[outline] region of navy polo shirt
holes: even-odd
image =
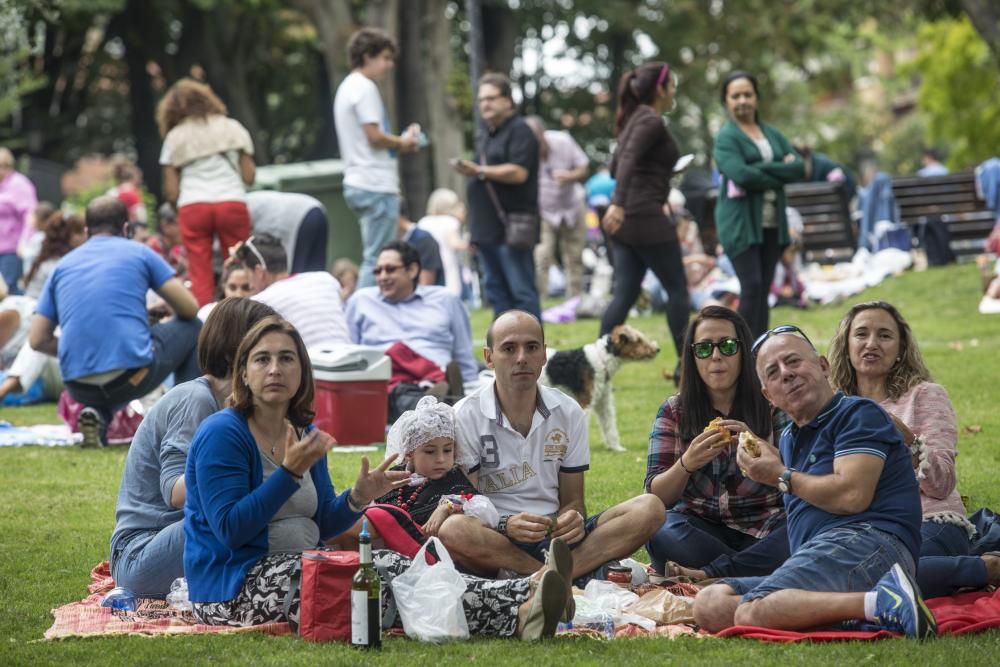
[[[808,541],[830,529],[859,522],[868,522],[874,527],[898,537],[917,560],[920,548],[920,530],[922,515],[918,483],[914,473],[910,452],[888,414],[874,401],[859,397],[849,397],[839,392],[811,422],[801,427],[791,424],[781,434],[780,445],[781,456],[786,465],[800,472],[815,475],[832,474],[835,458],[855,454],[865,454],[877,456],[885,461],[870,507],[864,512],[848,515],[832,514],[816,507],[793,494],[784,494],[790,547],[792,554]]]

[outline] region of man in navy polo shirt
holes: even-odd
[[[177,384],[199,377],[196,344],[200,328],[197,302],[164,259],[149,247],[123,237],[128,218],[127,206],[114,197],[95,197],[84,213],[89,240],[63,257],[52,272],[39,299],[29,334],[31,348],[57,357],[69,395],[84,405],[79,422],[85,446],[106,445],[106,428],[113,413],[131,401],[154,390],[173,372]],[[150,327],[145,298],[149,289],[155,290],[173,310],[175,318]],[[61,326],[61,335],[57,338],[55,328]]]
[[[741,446],[736,457],[746,476],[758,482],[775,485],[784,492],[791,557],[769,577],[728,578],[699,592],[694,609],[696,621],[713,633],[734,624],[796,630],[861,621],[917,638],[936,634],[934,618],[924,604],[913,577],[920,544],[921,506],[910,454],[891,418],[874,401],[833,392],[828,382],[829,365],[797,327],[782,326],[765,333],[754,346],[757,372],[768,400],[794,420],[780,435],[780,453],[766,442],[760,442],[761,455],[755,458]]]

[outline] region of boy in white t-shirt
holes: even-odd
[[[386,79],[394,64],[396,44],[384,31],[364,27],[351,36],[348,47],[352,70],[337,89],[334,102],[335,123],[341,155],[345,164],[344,193],[347,204],[359,217],[363,247],[363,259],[360,271],[359,287],[374,286],[373,270],[379,249],[394,238],[399,216],[399,183],[395,153],[416,151],[418,147],[419,126],[412,125],[401,135],[389,134],[389,119],[376,83]]]
[[[495,380],[456,404],[456,440],[480,453],[480,464],[468,472],[470,478],[498,509],[501,519],[496,531],[456,514],[444,522],[438,534],[455,559],[474,572],[491,573],[501,569],[527,574],[540,569],[552,538],[559,537],[573,549],[573,578],[587,576],[609,560],[629,556],[649,539],[664,520],[665,509],[658,497],[648,494],[636,496],[587,519],[584,498],[584,472],[590,467],[587,422],[582,409],[568,396],[536,383],[546,360],[543,330],[538,318],[525,311],[512,310],[500,315],[489,328],[484,355],[487,366],[495,371]]]

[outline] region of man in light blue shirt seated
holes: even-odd
[[[66,387],[72,397],[85,406],[79,419],[85,447],[106,444],[106,428],[113,413],[134,399],[151,392],[173,372],[178,384],[200,376],[195,350],[200,326],[197,302],[165,260],[148,247],[123,237],[128,218],[127,208],[117,198],[105,196],[94,199],[86,208],[87,241],[63,257],[50,275],[37,304],[28,339],[32,349],[58,357]],[[146,294],[149,289],[156,291],[176,314],[170,321],[150,327],[146,305]],[[60,337],[55,336],[56,326],[62,327]]]
[[[462,384],[477,382],[479,368],[472,355],[471,327],[468,313],[459,298],[441,286],[417,285],[422,266],[416,248],[403,241],[394,241],[384,245],[377,257],[374,270],[376,286],[358,289],[348,301],[346,313],[349,333],[354,343],[386,349],[399,341],[448,373],[448,395],[460,398],[464,394]],[[390,398],[390,418],[412,408],[425,392],[401,384],[395,387]]]
[[[929,177],[949,175],[950,171],[941,161],[941,154],[936,148],[925,148],[922,153],[921,162],[923,166],[917,171],[919,177]]]

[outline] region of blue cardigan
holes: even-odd
[[[229,408],[206,417],[196,433],[190,449],[185,470],[186,500],[184,511],[184,567],[191,602],[221,602],[233,599],[239,592],[251,567],[268,554],[268,524],[278,510],[299,488],[297,480],[280,467],[263,482],[262,459],[245,416]],[[324,540],[343,532],[361,516],[347,505],[348,490],[336,496],[324,456],[310,470],[317,494],[318,507],[314,519]]]

